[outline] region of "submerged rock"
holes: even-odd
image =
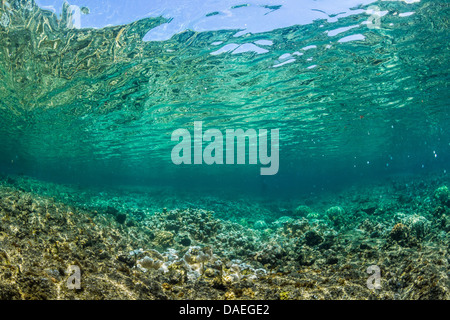
[[[437,189],[436,189],[434,193],[434,197],[438,200],[440,204],[448,206],[450,206],[450,191],[448,187],[446,186],[442,186]]]
[[[302,219],[292,220],[285,222],[283,226],[284,232],[285,235],[291,237],[299,237],[305,232],[309,229],[309,225],[308,221],[304,218]]]
[[[388,245],[388,246],[393,243],[396,243],[404,247],[416,247],[420,245],[419,241],[410,227],[402,223],[397,223],[391,230],[389,234]]]
[[[299,205],[294,211],[294,215],[297,216],[302,217],[306,217],[313,212],[308,206],[304,205]]]
[[[181,245],[186,246],[190,246],[192,242],[188,235],[187,234],[183,234],[178,237],[178,241]]]
[[[402,223],[406,225],[410,230],[412,235],[416,237],[417,239],[421,239],[425,237],[428,233],[430,228],[430,223],[425,217],[418,215],[413,215],[407,217],[402,220]]]
[[[286,223],[289,223],[295,220],[291,217],[285,216],[283,216],[279,218],[276,221],[272,222],[272,227],[276,229],[277,228],[283,227]]]
[[[109,206],[108,206],[105,211],[108,214],[114,215],[114,216],[118,214],[119,212],[116,208]]]
[[[363,206],[362,206],[360,210],[370,215],[375,214],[378,208],[378,205],[376,204],[367,204]]]
[[[124,224],[125,221],[127,217],[127,215],[123,213],[120,213],[115,216],[116,221],[120,224]]]
[[[337,227],[341,227],[344,224],[345,220],[345,211],[342,207],[338,206],[333,206],[326,211],[326,215],[331,222]]]
[[[410,230],[409,229],[407,226],[402,223],[397,223],[392,229],[389,235],[390,238],[398,242],[402,241],[406,241],[408,239]]]
[[[315,246],[323,242],[324,241],[323,237],[319,235],[316,231],[315,231],[312,230],[305,233],[305,241],[306,245],[311,246],[309,247]]]
[[[259,220],[254,223],[254,227],[255,229],[259,229],[263,230],[268,228],[268,224],[263,220]]]

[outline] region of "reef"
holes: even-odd
[[[170,193],[142,192],[140,196],[130,191],[112,195],[114,191],[105,191],[101,194],[76,187],[51,184],[25,177],[3,177],[0,181],[0,299],[265,299],[449,299],[449,267],[450,229],[448,180],[442,177],[392,179],[380,185],[358,186],[333,194],[303,197],[293,200],[273,203],[245,200],[233,202],[207,197],[188,202],[184,199],[175,200]],[[367,270],[372,265],[381,269],[379,290],[367,285],[371,275]],[[74,267],[80,269],[80,287],[70,286]]]

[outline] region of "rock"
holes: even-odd
[[[333,265],[331,264],[336,264],[340,261],[339,260],[336,256],[329,256],[328,258],[327,256],[326,263],[326,264]]]
[[[402,223],[397,223],[393,228],[390,233],[389,236],[392,240],[394,240],[398,242],[407,240],[408,238],[409,233],[409,229],[407,226]]]
[[[434,193],[434,197],[443,205],[450,206],[450,191],[447,186],[442,186],[437,189],[436,189]]]
[[[406,247],[414,247],[419,245],[418,239],[415,237],[413,233],[409,227],[402,223],[397,223],[392,229],[390,233],[389,234],[389,239],[392,241],[396,242],[400,245]]]
[[[370,215],[374,214],[376,211],[378,207],[376,204],[369,204],[371,205],[366,205],[361,208],[361,212],[362,211]]]
[[[174,234],[168,231],[160,231],[155,234],[154,242],[157,246],[165,248],[168,247],[173,244]]]
[[[450,209],[445,206],[442,205],[438,206],[433,210],[433,215],[437,217],[443,217],[444,215],[448,215],[449,210]]]
[[[190,246],[192,241],[191,240],[188,235],[183,235],[179,237],[179,241],[178,241],[181,245],[186,246]]]
[[[123,254],[121,254],[117,256],[117,260],[126,264],[127,266],[132,267],[134,266],[135,262],[135,258],[129,255]]]
[[[308,215],[312,213],[312,211],[308,206],[304,205],[299,205],[294,211],[294,215],[296,216],[303,217],[307,217]]]
[[[308,221],[304,218],[302,219],[292,220],[284,224],[284,231],[287,236],[294,237],[298,237],[302,235],[309,227],[309,225]]]
[[[311,230],[305,233],[305,242],[309,247],[315,246],[323,242],[323,238],[317,233],[316,232]]]
[[[105,211],[108,214],[117,215],[119,212],[116,208],[109,206],[108,206]]]
[[[118,213],[115,217],[116,221],[120,224],[124,224],[125,221],[127,217],[126,214],[122,213]]]
[[[410,230],[412,235],[414,235],[417,239],[421,239],[425,237],[428,233],[430,228],[430,223],[425,217],[418,215],[413,215],[407,217],[402,220],[402,223],[406,225]]]
[[[257,229],[266,229],[268,227],[267,223],[263,220],[259,220],[254,223],[254,228]]]
[[[342,207],[338,206],[333,206],[326,211],[326,216],[332,221],[334,225],[338,227],[342,225],[343,224],[345,220],[344,218],[345,214],[345,210]]]
[[[289,222],[295,221],[294,220],[294,219],[290,217],[286,216],[283,216],[276,220],[277,221],[272,222],[272,227],[276,229],[277,228],[281,227],[285,224]]]

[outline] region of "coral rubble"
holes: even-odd
[[[90,196],[84,205],[56,195],[52,197],[38,188],[19,188],[15,179],[3,179],[0,188],[0,299],[450,299],[448,277],[450,239],[448,189],[432,181],[420,188],[398,188],[398,181],[391,182],[384,186],[361,188],[359,196],[348,196],[346,192],[354,194],[353,190],[344,191],[339,195],[324,196],[319,205],[291,205],[292,211],[261,209],[265,215],[254,213],[237,219],[230,215],[228,206],[211,205],[214,211],[189,205],[183,208],[161,208],[152,212],[148,209],[136,209],[107,202],[103,205]],[[369,289],[367,267],[377,265],[381,271],[381,289]],[[67,286],[74,265],[81,271],[79,289]],[[37,181],[24,183],[27,178],[21,177],[21,186],[36,185]],[[285,202],[282,206],[288,208],[291,204]],[[254,211],[255,203],[247,210]]]

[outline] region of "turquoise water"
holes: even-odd
[[[167,18],[149,17],[127,24],[98,28],[74,28],[68,9],[58,14],[31,1],[8,1],[0,6],[0,151],[0,171],[5,174],[22,174],[49,181],[86,185],[172,186],[214,192],[220,190],[281,195],[331,189],[377,178],[407,173],[447,172],[450,154],[449,79],[448,3],[444,1],[385,1],[356,5],[337,15],[321,13],[312,6],[310,11],[324,16],[308,23],[286,26],[256,33],[234,29],[203,31],[182,30],[165,40],[147,41],[142,40],[149,31],[168,22]],[[172,148],[177,144],[170,139],[173,130],[184,128],[193,133],[193,121],[203,121],[203,131],[210,129],[280,129],[279,172],[274,176],[259,175],[261,164],[228,165],[174,165],[170,157]],[[235,6],[229,10],[257,10],[261,5]],[[370,14],[369,6],[376,6],[380,17]],[[221,14],[212,12],[207,19],[221,18]]]

